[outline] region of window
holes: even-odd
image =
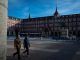
[[[73,26],[76,26],[76,22],[73,22]]]
[[[80,27],[78,27],[78,30],[80,30]]]
[[[77,22],[80,22],[80,18],[77,18]]]
[[[76,30],[76,27],[73,27],[73,30]]]
[[[76,18],[73,18],[73,21],[76,21]]]
[[[69,23],[69,26],[72,26],[72,23]]]
[[[69,19],[69,23],[70,22],[73,20]]]
[[[65,22],[68,22],[68,19],[65,19]]]
[[[57,27],[53,28],[56,30],[57,30]]]
[[[77,25],[80,26],[80,22],[77,22]]]

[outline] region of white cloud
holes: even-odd
[[[72,13],[70,12],[76,9],[80,9],[80,5],[79,7],[80,3],[80,2],[75,2],[74,4],[72,3],[65,3],[61,4],[58,10],[60,14]],[[53,15],[55,11],[55,8],[50,8],[48,9],[47,9],[39,14],[39,15],[43,16],[41,15],[51,15],[52,14]],[[48,6],[46,5],[46,7],[50,7]],[[68,2],[69,2],[69,1],[68,0]]]
[[[76,3],[71,5],[71,4],[67,6],[62,7],[59,11],[61,14],[71,11],[75,9],[80,8],[79,4],[80,5],[79,1],[78,3],[77,1]]]

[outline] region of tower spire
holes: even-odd
[[[55,16],[59,16],[59,14],[57,8],[58,8],[57,5],[57,0],[56,1],[56,9],[54,15]]]
[[[29,12],[29,18],[28,16],[29,20],[31,17]]]
[[[56,12],[57,10],[57,0],[56,1]]]
[[[29,10],[29,15],[28,19],[30,20],[31,16],[30,15],[30,7]]]

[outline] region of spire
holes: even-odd
[[[59,14],[57,8],[57,0],[56,1],[56,9],[54,15],[55,16],[59,16]]]
[[[28,18],[30,21],[31,16],[30,15],[30,7],[29,10],[29,14]]]
[[[28,19],[29,21],[31,17],[29,12]]]
[[[30,20],[31,16],[30,18],[30,14],[29,12],[29,17],[28,17]]]

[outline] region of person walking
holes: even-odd
[[[18,60],[20,60],[20,54],[21,42],[19,37],[18,35],[14,41],[14,47],[16,50],[16,51],[14,54],[13,52],[13,56],[18,55]]]
[[[26,49],[26,50],[22,52],[25,53],[27,52],[27,55],[29,55],[29,49],[30,45],[29,41],[27,37],[27,35],[26,33],[23,43],[24,49]]]

